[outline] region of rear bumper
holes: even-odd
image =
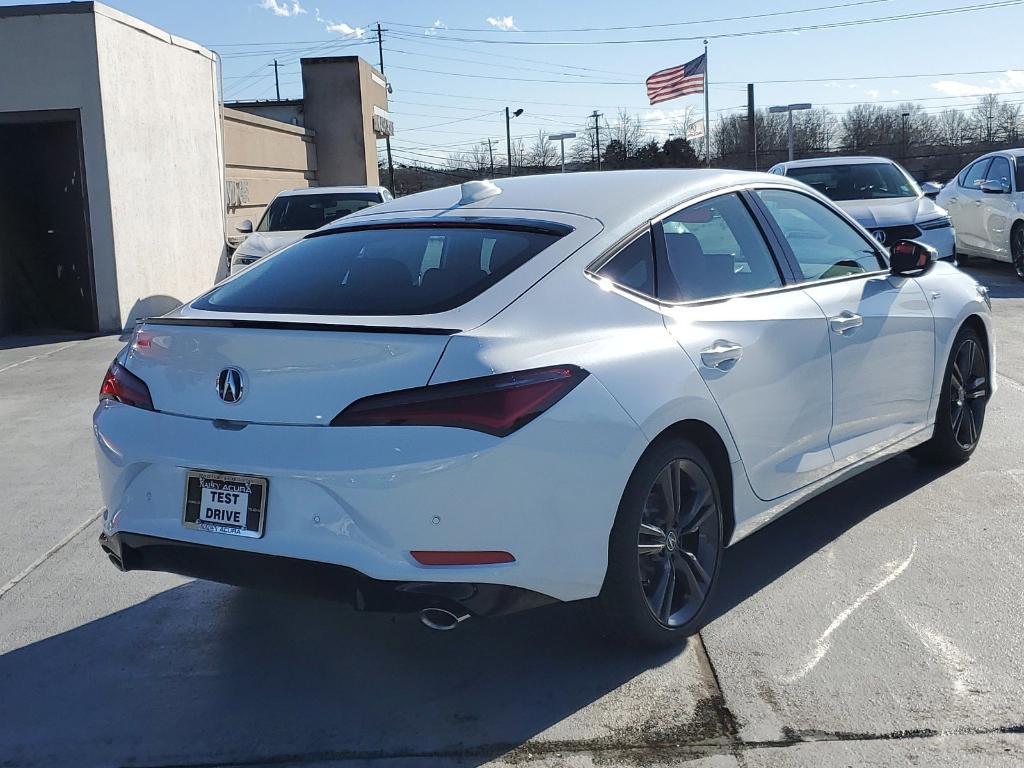
[[[553,598],[525,589],[501,585],[468,583],[404,582],[376,580],[347,567],[286,557],[234,550],[131,533],[100,534],[99,545],[118,569],[124,571],[142,570],[166,572],[238,586],[294,593],[326,598],[349,604],[358,610],[396,612],[413,612],[432,607],[456,611],[461,609],[477,616],[491,616],[512,613],[556,602]]]
[[[606,572],[609,535],[623,489],[647,439],[595,377],[589,377],[550,411],[504,439],[463,429],[435,427],[338,427],[247,425],[240,429],[223,428],[211,421],[148,411],[107,401],[94,414],[97,460],[104,505],[110,510],[103,527],[106,535],[131,534],[209,547],[215,553],[244,552],[343,567],[382,582],[498,584],[533,591],[564,602],[598,595]],[[187,473],[192,469],[264,477],[269,482],[263,535],[256,539],[186,528],[182,521]],[[480,565],[423,565],[410,554],[417,551],[499,551],[512,553],[515,562]]]

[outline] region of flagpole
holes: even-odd
[[[711,168],[711,146],[710,123],[709,98],[709,80],[708,41],[704,39],[705,53],[705,68],[704,100],[705,112],[705,142],[706,148],[707,166]]]

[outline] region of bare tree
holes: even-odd
[[[977,140],[989,143],[994,142],[996,122],[1000,111],[1000,104],[999,97],[995,94],[988,94],[981,97],[971,112],[969,117],[974,134]]]
[[[961,147],[968,139],[971,129],[970,121],[963,111],[952,108],[946,108],[935,118],[936,140],[940,145],[947,147]]]
[[[636,116],[630,114],[626,109],[620,109],[615,122],[608,124],[602,132],[602,144],[616,141],[620,144],[627,159],[635,155],[640,147],[646,140],[646,131],[641,120]]]
[[[559,150],[554,143],[549,141],[546,132],[539,130],[534,142],[528,150],[526,159],[529,166],[544,169],[552,167],[558,164],[560,155]]]
[[[1015,144],[1019,139],[1021,130],[1022,112],[1021,105],[1017,104],[1001,103],[998,109],[995,120],[996,128],[995,133],[999,140]]]

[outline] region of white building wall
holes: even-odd
[[[120,321],[127,328],[140,317],[163,313],[209,289],[225,269],[224,195],[224,163],[216,61],[212,53],[109,8],[96,5],[96,45],[107,161]]]
[[[0,72],[7,73],[0,78],[0,113],[63,110],[79,110],[80,114],[99,322],[102,329],[117,329],[122,324],[114,259],[113,225],[107,187],[107,160],[98,74],[94,17],[83,4],[82,12],[53,15],[29,15],[4,18],[0,28]]]

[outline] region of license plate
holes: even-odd
[[[224,474],[206,471],[189,471],[187,475],[185,505],[182,522],[185,527],[226,534],[257,538],[263,536],[268,481],[264,478],[249,476]]]

